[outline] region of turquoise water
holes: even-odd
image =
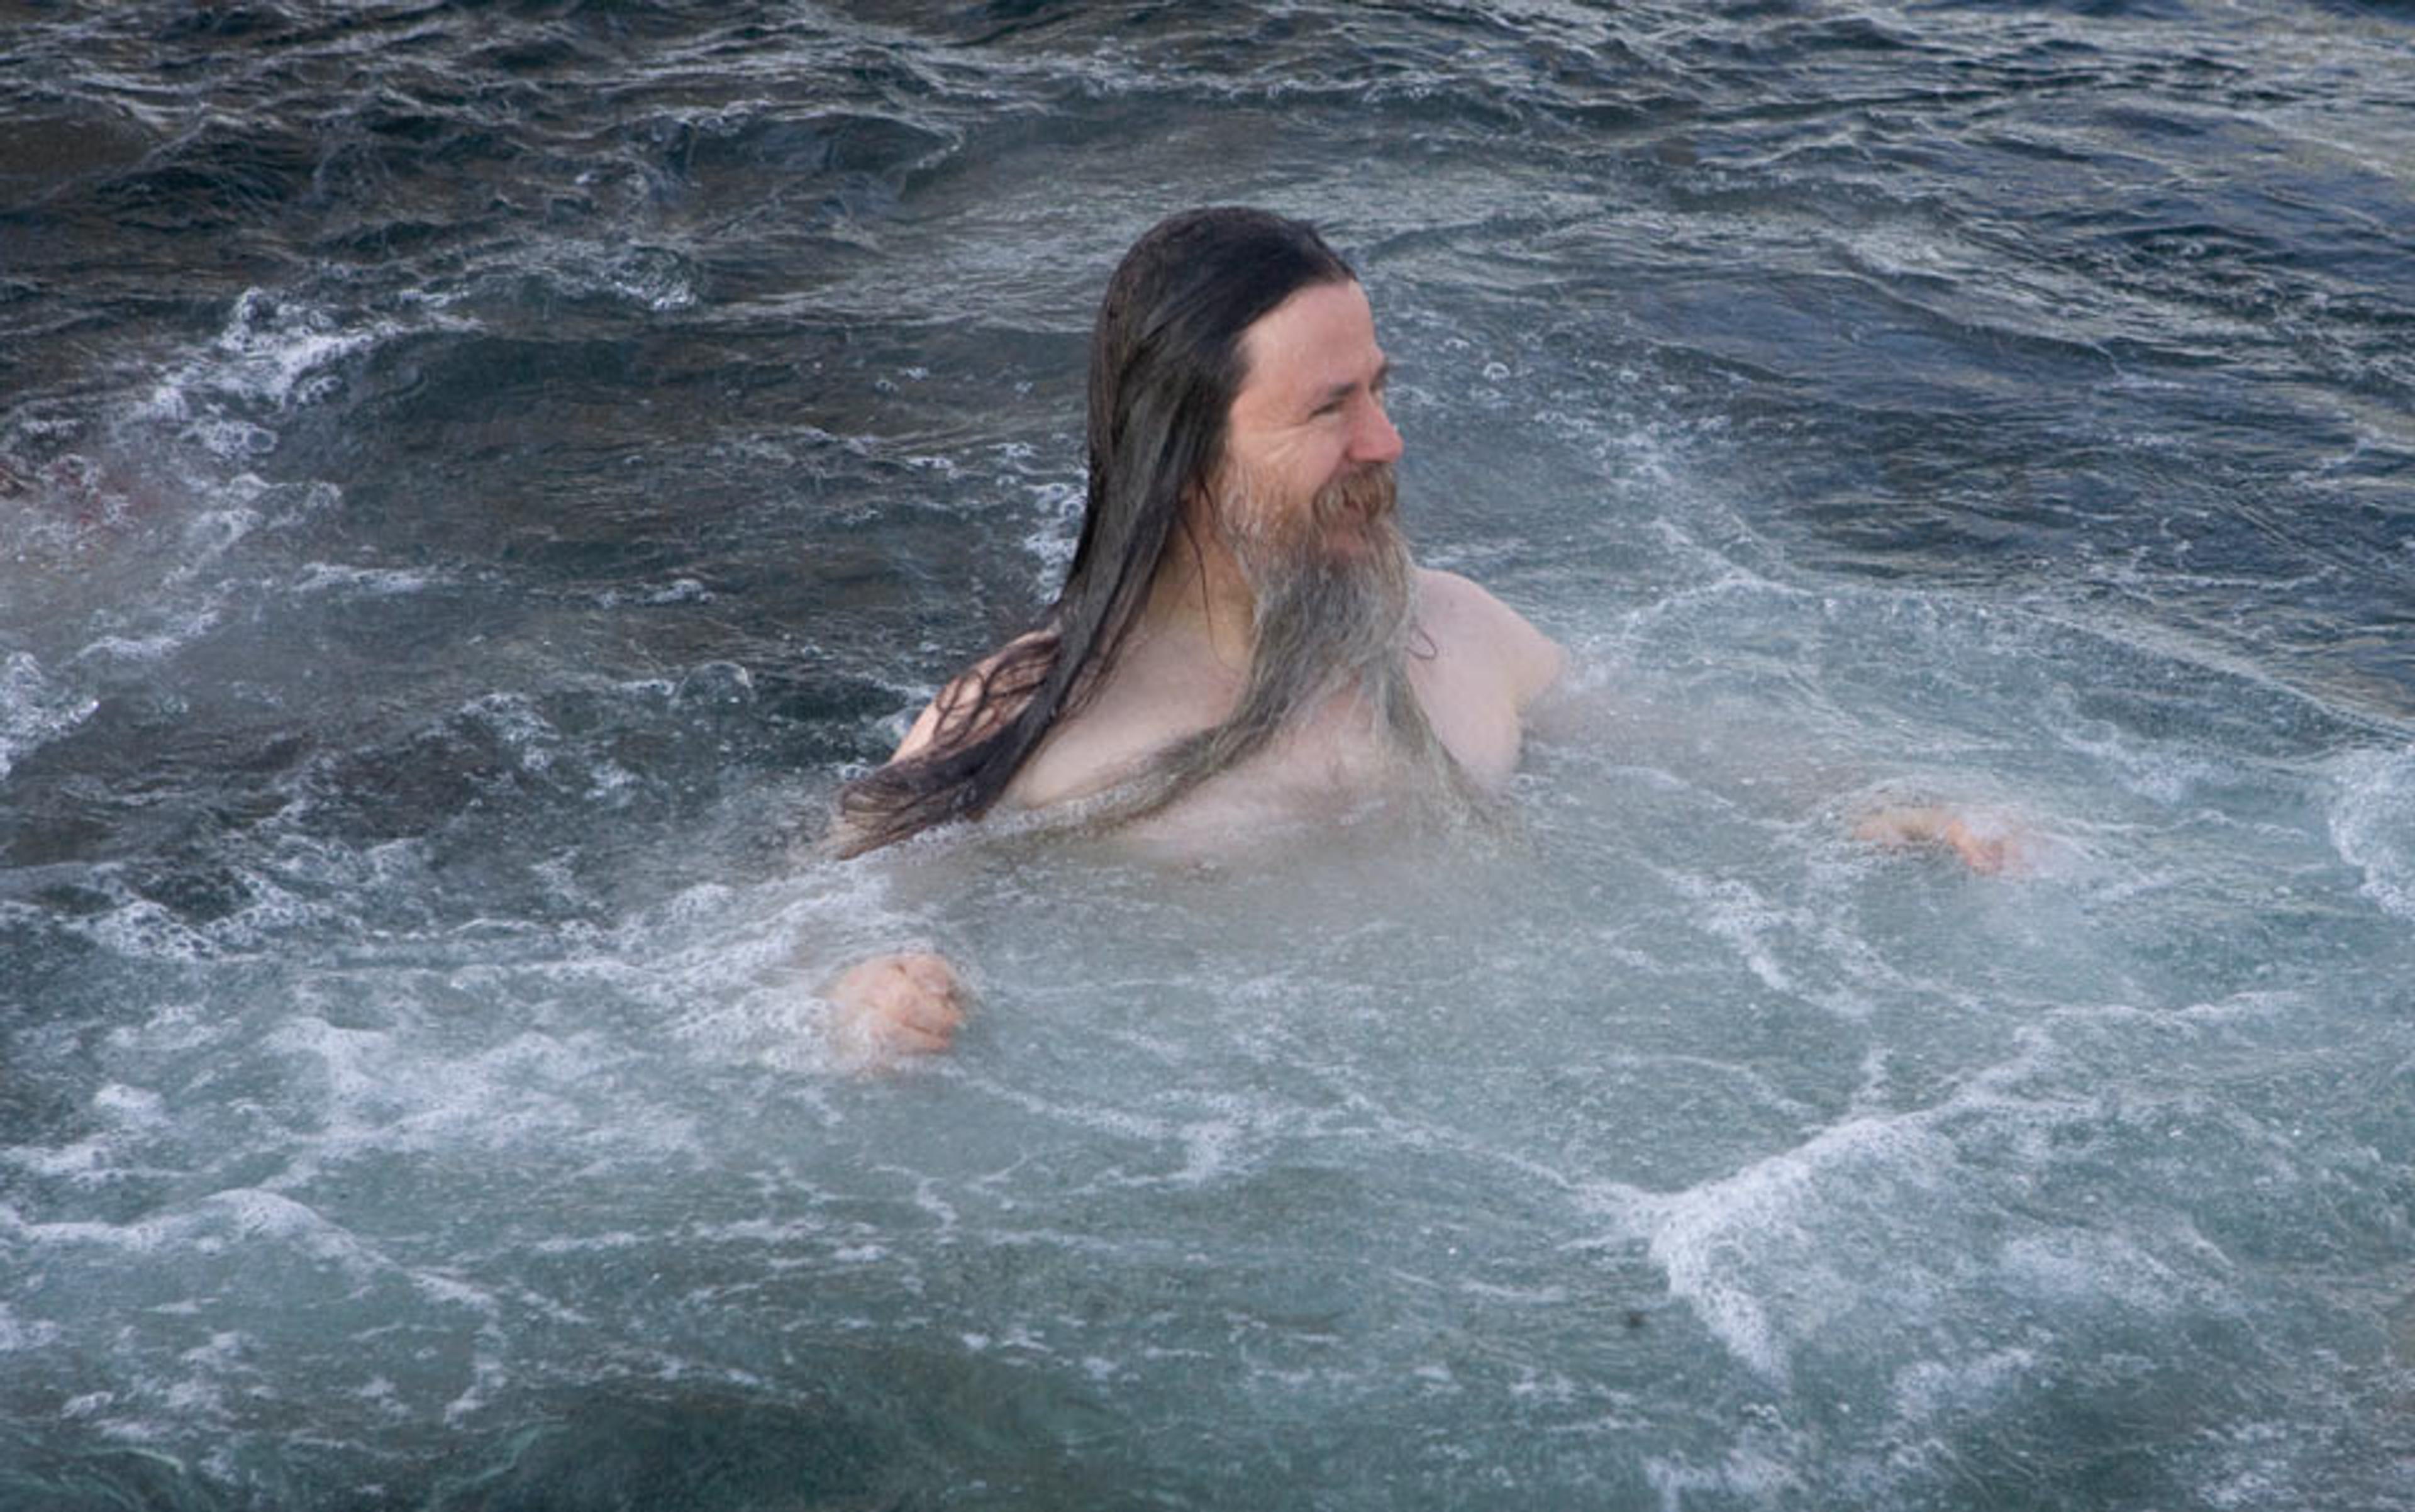
[[[0,11],[0,1491],[10,1507],[1228,1506],[2392,1508],[2415,1507],[2415,701],[2408,23],[2387,7],[750,6],[20,6]],[[1062,571],[1079,502],[1079,370],[1092,302],[1121,247],[1166,209],[1238,199],[1315,217],[1362,270],[1397,376],[1405,520],[1426,561],[1474,574],[1571,648],[1575,672],[1531,742],[1510,835],[1476,851],[1363,824],[1192,867],[1074,846],[938,841],[845,868],[803,857],[832,789]],[[978,981],[982,1011],[945,1063],[865,1080],[829,1062],[813,986],[852,953],[915,939],[945,947]],[[2023,836],[2030,864],[2003,878],[1856,846],[1852,817],[1894,797],[1953,801]]]

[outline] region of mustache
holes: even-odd
[[[1391,463],[1365,463],[1327,485],[1312,500],[1312,516],[1321,527],[1341,523],[1370,523],[1390,517],[1397,510],[1397,479]]]

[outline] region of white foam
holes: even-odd
[[[843,1063],[829,1035],[830,1004],[818,994],[814,981],[802,974],[688,1012],[671,1026],[671,1034],[706,1060],[755,1065],[778,1071],[811,1072],[830,1070]]]
[[[302,574],[292,585],[292,591],[299,594],[345,593],[374,597],[400,596],[419,592],[446,580],[440,575],[424,571],[361,567],[336,563],[313,562],[305,564]]]
[[[279,405],[312,401],[326,396],[324,385],[306,385],[304,381],[336,362],[400,333],[398,326],[381,322],[345,330],[326,310],[256,288],[240,294],[207,353],[160,378],[145,408],[154,418],[185,422],[197,418],[193,401],[196,395],[248,398]]]
[[[626,604],[659,606],[712,603],[717,597],[700,579],[681,576],[659,587],[633,590],[607,589],[597,593],[596,601],[601,606],[611,607]]]
[[[1952,1147],[1928,1128],[1928,1114],[1853,1117],[1822,1130],[1801,1145],[1753,1162],[1731,1175],[1666,1196],[1642,1198],[1652,1257],[1665,1269],[1672,1294],[1688,1302],[1706,1329],[1758,1375],[1779,1385],[1791,1380],[1792,1350],[1861,1295],[1868,1280],[1854,1274],[1854,1253],[1828,1243],[1837,1214],[1875,1211],[1900,1199],[1906,1189],[1929,1186],[1952,1160]]]
[[[201,605],[165,615],[165,623],[149,635],[136,636],[107,635],[97,637],[77,652],[76,661],[90,659],[102,662],[158,664],[204,634],[221,620],[221,611],[214,605]]]
[[[341,365],[418,328],[464,329],[468,322],[446,317],[433,301],[412,302],[420,313],[410,325],[393,319],[341,315],[307,301],[252,288],[235,299],[226,322],[207,346],[164,367],[132,413],[134,419],[168,427],[218,465],[243,467],[275,453],[283,442],[280,428],[296,412],[325,403],[342,390]]]
[[[117,1224],[88,1219],[10,1224],[22,1240],[40,1244],[103,1249],[139,1255],[178,1250],[205,1254],[218,1254],[231,1244],[260,1236],[294,1244],[319,1258],[348,1261],[359,1253],[352,1237],[300,1203],[257,1189],[236,1189],[211,1194],[185,1208]]]
[[[1068,482],[1043,482],[1030,485],[1028,490],[1039,514],[1039,523],[1022,538],[1020,544],[1035,561],[1034,584],[1042,593],[1052,593],[1071,565],[1078,539],[1078,523],[1086,502],[1082,486]]]
[[[710,1063],[754,1065],[784,1072],[827,1072],[851,1065],[828,1034],[830,1006],[819,991],[844,964],[874,951],[929,948],[922,927],[887,906],[892,873],[882,866],[816,866],[772,888],[750,893],[712,883],[682,890],[627,932],[619,953],[649,964],[623,985],[669,1010],[667,1032],[698,1059]]]
[[[2066,706],[2054,733],[2066,748],[2089,758],[2093,766],[2122,782],[2131,791],[2163,805],[2179,804],[2200,787],[2222,777],[2225,768],[2210,756],[2175,748],[2167,743],[2142,743],[2101,717],[2082,716],[2069,707],[2075,695],[2059,691],[2055,700]]]
[[[115,1142],[108,1136],[98,1135],[57,1145],[18,1145],[0,1148],[0,1160],[39,1175],[54,1178],[104,1178],[115,1174],[117,1156]]]
[[[632,303],[657,314],[693,307],[701,296],[692,260],[673,248],[623,243],[582,243],[563,241],[554,243],[534,258],[513,265],[505,277],[514,280],[534,275],[560,295],[573,299],[602,297]]]
[[[2172,1314],[2186,1298],[2187,1283],[2172,1267],[2122,1235],[2065,1229],[2049,1235],[2020,1235],[2004,1245],[1998,1261],[2006,1279],[2017,1283],[2021,1293],[2065,1308],[2111,1302],[2127,1311],[2153,1316]],[[2201,1238],[2183,1235],[2196,1248],[2210,1249]]]
[[[98,706],[98,698],[53,681],[31,652],[14,651],[0,663],[0,778],[5,778],[20,756],[81,725]]]
[[[339,1027],[315,1016],[301,1015],[278,1025],[265,1040],[267,1048],[291,1055],[307,1055],[317,1062],[324,1078],[323,1098],[339,1128],[359,1127],[375,1109],[395,1107],[396,1069],[401,1060],[393,1033],[377,1030]]]
[[[0,1354],[5,1354],[41,1349],[55,1343],[63,1334],[60,1325],[47,1320],[25,1321],[20,1318],[6,1300],[0,1300]]]
[[[196,962],[213,959],[221,952],[210,936],[186,924],[170,909],[149,899],[135,899],[93,918],[76,921],[70,926],[108,951],[131,959]]]
[[[264,457],[276,451],[281,441],[278,433],[264,427],[242,420],[216,414],[191,420],[182,433],[216,457],[228,461],[244,461]]]
[[[98,1088],[90,1100],[91,1110],[108,1129],[56,1145],[24,1145],[0,1147],[0,1161],[46,1177],[95,1184],[116,1180],[128,1174],[131,1161],[126,1150],[129,1141],[167,1131],[168,1121],[160,1096],[147,1089],[111,1082]]]
[[[1774,1505],[1800,1498],[1805,1490],[1800,1474],[1792,1467],[1793,1456],[1765,1443],[1766,1434],[1748,1431],[1743,1442],[1732,1445],[1717,1462],[1701,1466],[1675,1456],[1647,1455],[1642,1463],[1644,1475],[1659,1496],[1663,1512],[1675,1512],[1704,1501],[1704,1492],[1716,1497],[1742,1497],[1748,1505]]]
[[[461,712],[490,728],[527,771],[541,773],[549,769],[563,746],[559,730],[541,713],[532,699],[518,693],[498,693],[483,696],[463,706]]]
[[[1792,993],[1796,985],[1770,946],[1768,937],[1787,925],[1783,911],[1770,904],[1745,881],[1731,877],[1710,878],[1671,874],[1667,879],[1700,907],[1695,921],[1715,936],[1728,941],[1756,979],[1774,993]]]
[[[2015,1347],[1989,1351],[1963,1359],[1914,1361],[1897,1371],[1893,1383],[1893,1411],[1898,1424],[1926,1425],[1938,1419],[1980,1414],[2035,1379],[2040,1363],[2033,1350]]]
[[[2368,750],[2351,752],[2334,760],[2330,773],[2335,791],[2328,815],[2328,830],[2340,857],[2363,875],[2362,892],[2386,910],[2402,919],[2415,920],[2415,751]]]

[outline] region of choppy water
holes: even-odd
[[[0,5],[0,1502],[11,1506],[2415,1508],[2415,24],[2391,6],[741,5]],[[1519,840],[1483,856],[1355,832],[1246,868],[1169,872],[1077,850],[941,846],[846,869],[797,859],[835,781],[1060,570],[1077,502],[1079,369],[1091,302],[1122,246],[1169,208],[1250,201],[1317,218],[1362,268],[1394,359],[1409,520],[1430,561],[1478,576],[1579,651],[1578,686],[1529,753]],[[946,1065],[865,1081],[824,1062],[810,987],[851,951],[937,940],[978,975],[984,1011]],[[1972,803],[2034,837],[2029,876],[1987,879],[1854,846],[1851,816],[1890,792]]]

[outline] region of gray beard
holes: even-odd
[[[1374,741],[1415,787],[1462,807],[1479,801],[1472,784],[1435,736],[1408,678],[1407,663],[1415,629],[1415,565],[1394,516],[1394,481],[1388,464],[1361,469],[1331,484],[1312,501],[1310,525],[1285,539],[1264,526],[1275,516],[1262,507],[1245,477],[1229,488],[1217,512],[1219,530],[1253,593],[1254,651],[1247,681],[1232,712],[1217,725],[1174,741],[1152,756],[1138,773],[1111,789],[1085,817],[1091,828],[1106,829],[1146,817],[1246,761],[1340,696],[1356,690],[1369,711]],[[1337,522],[1344,523],[1356,548],[1337,554],[1326,543]]]

